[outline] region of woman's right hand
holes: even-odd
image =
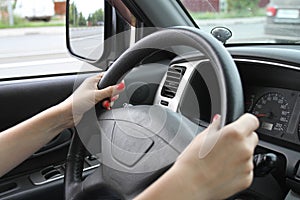
[[[257,118],[250,114],[245,114],[234,122],[218,130],[218,127],[220,123],[220,117],[218,116],[208,128],[196,137],[179,157],[170,171],[173,170],[172,174],[179,180],[179,184],[183,184],[178,188],[186,189],[185,194],[190,196],[185,199],[224,199],[238,192],[247,188],[251,185],[253,178],[253,156],[254,150],[258,142],[258,136],[254,131],[258,128],[259,122]]]

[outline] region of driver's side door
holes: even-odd
[[[41,55],[37,55],[30,50],[29,46],[42,45],[47,45],[47,38],[54,37],[62,38],[66,35],[52,35],[48,33],[44,35],[39,34],[11,36],[7,34],[0,37],[0,41],[19,41],[29,44],[29,39],[34,42],[21,52],[13,52],[13,57],[4,57],[5,53],[5,48],[20,49],[11,45],[19,45],[12,42],[3,43],[0,47],[1,54],[0,59],[0,93],[0,132],[9,128],[62,101],[69,96],[84,79],[105,70],[111,61],[112,62],[120,52],[129,46],[128,40],[124,40],[124,43],[116,48],[108,48],[102,52],[102,58],[107,62],[103,62],[101,68],[95,67],[96,59],[87,64],[70,57],[66,53],[66,46],[62,54],[57,55],[51,48],[48,52]],[[63,181],[66,158],[70,141],[74,133],[73,129],[67,129],[18,166],[0,178],[0,199],[29,199],[64,199],[64,186]],[[103,8],[105,12],[105,22],[96,21],[95,26],[105,32],[105,37],[109,37],[118,32],[128,28],[123,18],[119,16],[111,5],[103,2]],[[91,173],[98,165],[98,161],[91,157],[87,157],[85,161],[85,173]],[[4,33],[9,32],[9,30],[0,30]],[[114,43],[110,41],[109,45],[113,47]],[[21,29],[25,34],[28,29]],[[63,30],[66,28],[60,27],[56,29]],[[77,37],[73,41],[81,41]],[[29,54],[31,56],[19,56],[25,54]],[[36,38],[46,38],[41,41]],[[58,40],[64,45],[64,40]],[[0,164],[5,161],[0,158]],[[67,8],[74,2],[72,0]],[[33,29],[34,32],[41,29]],[[76,29],[83,29],[82,26]],[[67,31],[67,38],[70,36]],[[21,146],[23,141],[19,141]],[[89,25],[90,21],[85,24]]]

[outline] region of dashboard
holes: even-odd
[[[300,194],[300,48],[296,46],[286,45],[270,45],[266,46],[260,45],[255,45],[251,46],[239,46],[227,47],[237,66],[241,79],[244,95],[244,105],[245,111],[254,114],[259,118],[260,126],[257,131],[260,141],[255,153],[273,153],[277,155],[278,159],[276,169],[269,175],[263,178],[256,179],[251,187],[256,195],[260,194],[262,197],[253,199],[281,199],[286,196],[291,189]],[[218,111],[219,107],[212,107],[211,99],[218,99],[218,94],[213,93],[214,88],[208,88],[206,83],[215,79],[212,75],[210,61],[201,54],[193,52],[167,60],[162,60],[146,63],[132,71],[125,79],[126,85],[130,88],[133,80],[139,80],[142,86],[135,90],[137,94],[130,93],[126,96],[137,96],[141,99],[147,99],[133,102],[129,101],[130,104],[151,104],[160,105],[182,114],[194,122],[204,127],[209,125],[212,115]],[[151,89],[153,85],[158,86]],[[155,89],[156,92],[150,92]]]
[[[284,46],[250,46],[245,47],[229,47],[228,49],[232,56],[237,66],[241,78],[244,94],[244,102],[245,112],[251,113],[257,116],[260,122],[260,126],[257,130],[260,141],[256,153],[273,153],[277,155],[279,159],[275,172],[268,178],[269,180],[265,182],[260,179],[254,181],[255,193],[267,194],[269,199],[281,199],[291,189],[299,193],[300,191],[300,79],[300,50],[298,47]],[[219,108],[212,108],[211,99],[218,99],[217,94],[213,94],[213,89],[207,88],[206,83],[215,79],[210,71],[211,65],[209,61],[202,55],[198,53],[192,53],[183,57],[173,59],[169,65],[164,77],[160,83],[155,97],[154,104],[159,104],[181,113],[192,121],[202,126],[208,126],[211,119],[212,114],[216,113]],[[274,184],[270,190],[276,190],[281,192],[276,193],[272,192],[268,193],[265,189],[270,183],[270,178]],[[260,199],[266,199],[265,195]],[[257,187],[255,182],[259,182]]]
[[[244,90],[245,111],[253,114],[257,116],[260,122],[260,126],[257,131],[261,140],[273,145],[279,146],[299,152],[300,150],[300,82],[299,49],[287,48],[283,46],[277,46],[263,47],[259,46],[252,49],[245,50],[242,46],[239,53],[235,53],[237,49],[233,48],[231,52],[238,67],[241,77]]]
[[[299,137],[300,133],[300,125],[299,121],[300,109],[300,91],[279,88],[267,87],[255,87],[248,87],[245,91],[245,107],[246,111],[253,114],[258,117],[260,122],[260,126],[257,131],[260,135],[262,139],[271,140],[277,141],[278,144],[289,147],[290,143],[295,145],[290,145],[290,147],[300,150],[298,146],[300,143]]]
[[[280,60],[276,57],[276,52],[279,57],[283,55],[280,49],[275,48],[275,54],[271,55],[277,60],[271,58],[260,51],[269,52],[270,50],[263,47],[256,47],[251,50],[250,57],[248,48],[232,48],[232,55],[238,67],[242,81],[244,93],[245,107],[245,112],[251,113],[257,116],[260,122],[260,126],[257,131],[261,136],[262,139],[271,140],[288,147],[291,142],[293,149],[299,150],[300,142],[299,138],[300,134],[300,93],[299,88],[300,69],[297,62],[291,63],[285,56]],[[221,98],[213,92],[218,88],[207,88],[208,83],[216,81],[210,62],[202,54],[192,53],[182,57],[174,59],[170,64],[169,68],[160,84],[154,103],[165,106],[176,112],[180,112],[191,120],[202,125],[207,125],[212,115],[218,112],[219,108],[212,105],[211,100]],[[253,49],[257,49],[257,53],[255,56]],[[233,54],[236,51],[238,55]],[[241,53],[245,50],[244,55]]]
[[[300,197],[292,192],[300,193],[300,130],[300,51],[299,47],[290,45],[274,45],[269,46],[235,47],[228,48],[234,59],[240,73],[244,92],[245,111],[253,114],[257,116],[260,122],[260,125],[257,131],[260,141],[255,153],[274,153],[279,158],[276,167],[270,175],[264,178],[255,178],[251,189],[257,194],[262,194],[262,199],[299,199]],[[279,193],[275,195],[275,191]]]

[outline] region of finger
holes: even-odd
[[[107,87],[103,89],[99,90],[95,90],[95,97],[97,102],[98,102],[106,98],[109,98],[113,96],[114,87],[116,86],[110,86],[108,87]]]
[[[240,177],[240,183],[238,184],[237,185],[239,191],[247,189],[252,184],[253,180],[253,171],[252,169],[249,173],[245,173],[244,176]]]
[[[99,82],[103,76],[104,73],[99,73],[99,74],[91,76],[91,77],[86,78],[82,85],[86,85],[88,87],[92,89],[96,89],[98,88],[97,86]]]
[[[232,123],[228,125],[228,128],[232,128],[240,133],[242,133],[246,135],[249,135],[256,130],[259,126],[259,122],[257,118],[254,115],[247,113],[243,115],[239,118],[239,119]]]
[[[254,170],[253,155],[253,153],[248,160],[246,162],[245,171],[243,172],[248,173],[252,173],[250,172]]]
[[[221,121],[221,116],[219,115],[215,115],[213,119],[213,121],[210,125],[207,130],[207,134],[203,138],[202,144],[200,147],[198,156],[200,160],[201,159],[205,158],[212,150],[217,143],[220,137],[220,130],[219,132]]]
[[[114,103],[115,102],[110,102],[110,107],[113,107]]]
[[[243,176],[248,174],[252,172],[250,171],[253,171],[254,167],[253,159],[253,155],[250,155],[246,157],[242,157],[238,160],[239,161],[234,164],[238,166],[236,168],[234,173],[239,174]]]
[[[102,72],[93,77],[94,82],[95,82],[97,85],[102,78],[103,78],[104,74],[104,72]]]
[[[123,79],[119,84],[115,85],[112,96],[113,96],[117,95],[123,91],[124,91],[125,87],[125,83]]]
[[[221,116],[218,114],[217,114],[213,117],[212,124],[211,122],[209,130],[214,131],[218,131],[220,128],[221,120]]]
[[[95,80],[99,80],[103,77],[104,73],[105,72],[100,72],[102,73],[99,73],[88,78],[86,79]]]
[[[110,101],[112,102],[116,101],[119,97],[119,94],[116,95],[112,97],[111,97]]]
[[[111,110],[111,103],[107,100],[106,100],[102,102],[102,106],[107,110]]]
[[[97,75],[100,79],[104,76],[105,72],[102,72]]]
[[[116,95],[109,100],[111,101],[107,100],[103,101],[102,106],[107,110],[111,110],[111,108],[114,104],[114,100],[115,102],[119,97],[119,95]]]
[[[253,132],[242,142],[238,144],[242,145],[240,147],[240,151],[241,157],[248,160],[248,159],[252,159],[250,160],[253,161],[253,155],[255,151],[255,147],[257,146],[258,142],[258,138],[256,133],[254,132]]]
[[[257,132],[251,132],[253,133],[248,136],[249,143],[253,145],[255,148],[257,146],[259,139],[257,134],[255,133]]]
[[[106,98],[110,98],[116,96],[120,93],[125,89],[125,84],[122,80],[122,82],[116,85],[107,87],[103,89],[99,90],[96,90],[96,92],[95,97],[97,102],[98,102]]]

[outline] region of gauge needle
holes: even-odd
[[[265,113],[267,114],[261,113],[259,114],[257,114],[256,117],[270,117],[271,115],[271,113]]]

